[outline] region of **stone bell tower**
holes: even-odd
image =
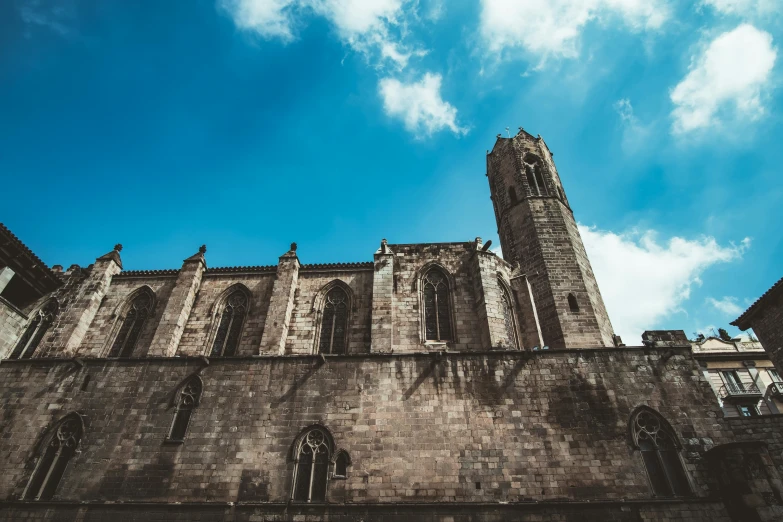
[[[551,348],[575,348],[613,346],[613,330],[581,238],[549,149],[541,137],[534,137],[521,129],[516,136],[508,138],[499,136],[493,149],[487,156],[487,172],[504,258],[517,267],[511,279],[523,324],[535,321],[537,332],[526,331],[524,346],[529,349],[542,343]]]

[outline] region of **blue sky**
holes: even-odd
[[[166,1],[12,0],[0,3],[0,170],[5,194],[1,219],[48,264],[88,264],[120,241],[125,269],[176,268],[204,242],[210,266],[273,264],[294,240],[303,263],[369,260],[382,237],[392,242],[468,241],[478,236],[498,242],[485,174],[485,155],[497,135],[520,128],[542,135],[552,149],[616,330],[632,345],[646,328],[683,328],[688,334],[726,325],[781,276],[783,205],[779,41],[783,36],[783,6],[773,0],[554,0],[550,1],[328,0],[208,0]]]

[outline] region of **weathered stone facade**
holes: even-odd
[[[59,284],[16,304],[0,300],[0,357],[0,518],[7,520],[409,520],[448,521],[553,520],[775,520],[781,512],[779,442],[770,425],[724,419],[688,345],[614,347],[611,326],[550,154],[541,140],[522,132],[515,138],[501,139],[489,158],[489,177],[507,262],[486,249],[480,239],[458,243],[390,244],[384,240],[369,262],[316,265],[301,263],[295,243],[274,266],[209,268],[203,247],[177,270],[123,271],[119,245],[88,267],[52,271]],[[541,171],[519,171],[534,146]],[[519,183],[513,204],[499,202],[509,194],[509,179]],[[13,267],[14,273],[35,274],[33,261]],[[58,312],[45,317],[40,313],[54,298]]]

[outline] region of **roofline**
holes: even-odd
[[[762,307],[763,304],[779,291],[783,290],[783,278],[781,278],[770,288],[763,294],[744,312],[736,319],[729,324],[745,330],[751,327],[750,320]]]
[[[7,228],[1,221],[0,223],[0,235],[6,235],[10,240],[10,242],[28,256],[33,262],[33,268],[41,271],[50,284],[44,284],[44,288],[48,288],[48,292],[53,291],[60,287],[63,283],[56,273],[51,270],[38,256]]]

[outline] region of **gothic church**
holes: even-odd
[[[204,246],[175,270],[124,270],[120,244],[87,267],[48,267],[5,227],[0,227],[0,520],[73,521],[199,520],[204,521],[500,521],[783,520],[783,418],[724,419],[687,343],[663,339],[627,347],[615,336],[561,180],[545,141],[522,130],[512,138],[499,137],[487,158],[487,175],[505,259],[498,257],[479,239],[455,243],[391,244],[383,240],[369,261],[329,264],[302,264],[295,244],[270,266],[209,267]]]

